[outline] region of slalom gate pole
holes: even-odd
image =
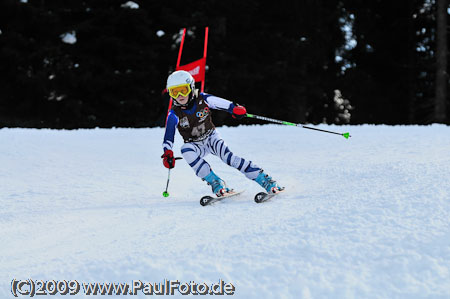
[[[179,51],[177,61],[176,67],[177,69],[180,65],[182,52],[183,51],[183,47],[186,33],[186,28],[183,28],[182,38],[181,39]]]
[[[183,48],[186,32],[186,28],[183,28],[183,31],[180,44],[177,61],[176,65],[176,69],[178,69],[180,65]],[[167,121],[169,114],[170,111],[172,107],[173,101],[171,97],[169,95],[169,103],[168,110],[166,116],[166,121],[165,126],[167,125]],[[164,90],[168,92],[166,89]]]
[[[171,168],[169,168],[168,171],[168,176],[167,180],[166,187],[165,191],[163,193],[163,197],[167,197],[169,196],[168,189],[170,178],[170,174]],[[183,159],[180,157],[175,157],[177,158],[173,158],[176,160]]]
[[[246,116],[247,117],[262,120],[263,120],[284,125],[286,125],[300,127],[307,129],[333,134],[340,135],[346,138],[347,139],[352,136],[348,133],[339,133],[320,129],[309,127],[301,124],[297,124],[285,121],[270,118],[247,113]]]
[[[208,37],[209,27],[205,27],[205,33],[204,46],[204,50],[203,57],[205,60],[205,65],[206,63],[207,51]],[[202,82],[201,80],[201,92],[204,92],[205,83],[205,79],[204,77]]]

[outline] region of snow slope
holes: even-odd
[[[266,125],[260,126],[221,127],[219,131],[233,152],[255,162],[287,188],[287,192],[264,204],[255,204],[252,197],[262,188],[213,156],[206,157],[214,169],[234,189],[246,189],[244,195],[207,207],[199,206],[200,196],[211,193],[209,187],[197,177],[184,161],[177,161],[175,169],[171,172],[170,197],[162,198],[168,173],[161,163],[163,129],[104,129],[65,131],[26,129],[0,129],[0,136],[0,298],[13,298],[10,281],[24,279],[89,282],[141,282],[162,283],[166,279],[183,283],[216,283],[222,280],[235,286],[234,298],[450,298],[450,127],[440,125],[426,126],[316,126],[323,129],[352,133],[349,141],[339,136],[286,126]],[[81,289],[77,296],[59,295],[50,298],[86,298]],[[141,293],[113,298],[149,298]],[[177,133],[175,146],[177,155],[182,141]]]

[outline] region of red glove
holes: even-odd
[[[162,156],[160,157],[163,158],[163,163],[165,167],[170,169],[175,167],[175,159],[173,155],[173,151],[171,150],[166,150]]]
[[[241,119],[245,117],[247,113],[246,110],[247,109],[243,106],[238,105],[234,107],[232,113],[232,117],[236,119]]]

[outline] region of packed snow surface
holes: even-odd
[[[168,172],[161,162],[163,129],[102,129],[66,131],[27,129],[0,129],[0,298],[12,298],[12,280],[98,282],[131,283],[135,281],[157,284],[168,280],[187,285],[193,283],[210,285],[222,281],[235,287],[233,298],[450,298],[450,127],[441,125],[423,126],[319,126],[315,128],[351,133],[350,138],[293,127],[273,125],[217,128],[229,147],[237,155],[253,161],[286,188],[286,192],[266,203],[256,204],[252,197],[263,189],[213,155],[206,157],[217,174],[236,190],[245,190],[243,195],[205,207],[199,204],[200,197],[211,193],[210,187],[198,178],[184,160],[177,161],[170,178],[169,197],[163,198]],[[76,296],[56,294],[50,298],[87,297],[82,287]],[[150,298],[141,292],[111,298]],[[174,153],[180,155],[181,137],[177,133]]]

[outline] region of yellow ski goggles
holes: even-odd
[[[173,86],[169,88],[168,89],[169,95],[173,98],[175,99],[180,95],[184,96],[188,96],[190,94],[191,90],[190,84],[183,84],[181,85]]]

